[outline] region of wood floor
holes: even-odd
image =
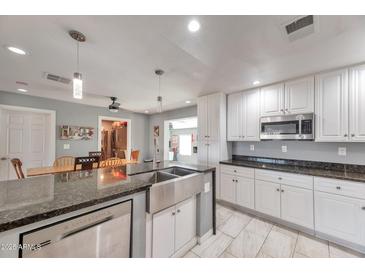
[[[326,241],[321,240],[294,230],[276,225],[249,215],[222,206],[217,204],[217,225],[218,229],[216,234],[207,239],[201,244],[194,247],[184,255],[185,258],[252,258],[256,257],[263,258],[288,258],[292,257],[297,258],[346,258],[365,257],[365,255]]]

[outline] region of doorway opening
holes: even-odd
[[[164,160],[177,161],[187,163],[196,164],[198,160],[197,155],[197,117],[189,117],[185,118],[165,121],[164,128]]]
[[[98,139],[98,150],[102,152],[102,160],[115,157],[122,159],[130,159],[131,145],[131,120],[127,119],[113,117],[109,117],[99,116]]]
[[[55,157],[55,143],[56,139],[55,134],[56,133],[55,124],[56,111],[14,106],[0,105],[0,180],[9,180],[17,178],[15,171],[10,161],[11,159],[18,158],[22,163],[23,174],[27,174],[27,169],[36,167],[49,166],[53,164]]]

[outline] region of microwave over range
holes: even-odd
[[[313,112],[308,114],[288,115],[265,117],[260,118],[260,139],[263,140],[314,140],[314,116]]]

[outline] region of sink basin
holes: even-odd
[[[180,177],[178,176],[173,174],[162,172],[156,171],[158,172],[151,172],[134,175],[132,176],[139,179],[139,180],[146,181],[147,181],[151,183],[158,183],[173,179]]]
[[[179,176],[184,176],[189,175],[195,173],[195,172],[190,170],[178,167],[173,167],[171,168],[162,170],[162,172],[171,174]]]

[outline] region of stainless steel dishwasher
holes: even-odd
[[[109,258],[122,258],[131,257],[132,221],[132,200],[128,201],[94,211],[34,230],[21,234],[20,238],[20,242],[23,247],[19,255],[21,257],[46,258],[96,258],[100,257]],[[31,248],[24,248],[25,247],[33,247]]]

